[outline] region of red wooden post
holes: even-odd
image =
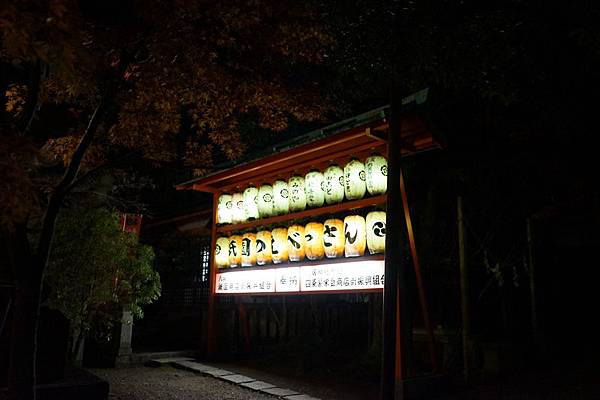
[[[435,346],[435,339],[429,313],[429,310],[425,286],[422,277],[419,258],[418,257],[414,235],[405,185],[403,175],[401,170],[400,175],[400,187],[402,198],[409,242],[411,254],[413,261],[420,304],[426,332],[428,339],[428,348],[430,356],[430,359],[434,372],[438,370],[437,356]]]

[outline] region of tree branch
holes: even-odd
[[[35,97],[35,102],[29,106],[29,117],[21,135],[25,137],[30,135],[32,130],[33,124],[38,118],[43,102],[43,98],[42,96],[44,83],[48,76],[49,72],[49,66],[45,62],[38,60],[37,64],[39,72],[34,80],[33,78],[32,91],[32,97]]]
[[[62,179],[50,197],[46,211],[44,215],[41,233],[38,243],[38,248],[36,252],[36,272],[41,280],[49,255],[56,221],[62,203],[67,193],[70,186],[76,178],[82,162],[87,150],[91,144],[100,122],[101,116],[104,112],[107,104],[107,97],[105,94],[101,99],[89,120],[88,125],[74,153]]]

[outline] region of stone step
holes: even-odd
[[[188,361],[193,361],[193,358],[189,357],[169,357],[165,358],[156,358],[148,360],[145,364],[148,366],[153,367],[159,367],[165,365],[169,365],[175,362]]]
[[[179,368],[209,376],[241,386],[246,388],[277,397],[281,399],[296,400],[320,400],[318,399],[286,388],[276,387],[275,385],[262,381],[258,381],[253,378],[230,371],[200,363],[191,359],[173,359],[170,361],[161,360],[161,365],[168,364],[173,366]]]
[[[183,360],[184,359],[191,359],[195,356],[196,352],[191,350],[183,350],[179,351],[150,352],[135,352],[130,354],[130,364],[146,364],[149,366],[154,366],[156,367],[170,363],[177,359]],[[166,359],[173,359],[170,361],[166,361],[162,362],[161,360],[165,360]]]

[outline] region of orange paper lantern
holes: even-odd
[[[215,262],[218,268],[224,268],[229,267],[229,258],[228,253],[229,243],[229,239],[225,237],[219,237],[216,242],[215,251]]]
[[[293,261],[295,262],[304,260],[305,255],[304,248],[304,227],[300,225],[293,225],[288,228],[287,237],[287,241],[288,255],[289,261]]]
[[[241,263],[242,237],[238,235],[234,235],[229,238],[228,254],[229,258],[229,263],[230,267],[240,267]]]
[[[344,254],[344,224],[342,220],[338,219],[327,219],[323,225],[323,239],[324,251],[327,258],[333,258],[342,257]]]
[[[324,258],[323,232],[324,226],[322,223],[314,222],[309,222],[305,227],[304,232],[305,244],[304,242],[305,249],[305,253],[306,257],[310,260],[318,260]]]
[[[359,215],[354,215],[348,216],[344,219],[345,253],[345,257],[356,257],[364,255],[366,247],[366,226],[365,219]]]
[[[258,265],[263,265],[271,263],[272,259],[272,237],[270,231],[259,231],[256,236],[256,261]]]
[[[287,235],[287,228],[276,228],[271,232],[272,240],[271,238],[272,248],[272,260],[274,264],[284,263],[288,261]]]
[[[256,233],[245,233],[242,238],[242,249],[241,264],[243,267],[252,266],[256,265]]]

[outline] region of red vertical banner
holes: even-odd
[[[122,231],[127,232],[135,233],[139,237],[141,229],[142,215],[140,214],[133,214],[121,213],[120,218],[120,224]]]

